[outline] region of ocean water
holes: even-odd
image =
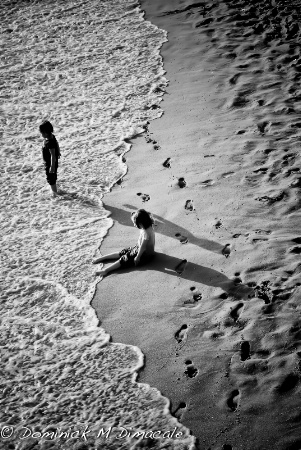
[[[0,79],[2,111],[1,118],[1,240],[1,384],[0,433],[1,449],[85,449],[170,448],[191,449],[194,441],[189,432],[168,413],[168,402],[156,389],[134,382],[136,371],[143,363],[143,355],[137,347],[109,343],[109,336],[99,325],[94,311],[90,305],[96,284],[92,259],[112,223],[101,201],[102,197],[127,170],[122,156],[130,149],[127,139],[141,132],[148,121],[161,116],[162,110],[151,105],[159,105],[167,83],[159,50],[167,35],[144,18],[138,3],[130,0],[81,1],[75,0],[3,0],[0,7],[2,33]],[[62,195],[52,199],[45,177],[41,153],[42,143],[38,127],[43,118],[51,121],[63,155],[59,161],[58,188]]]

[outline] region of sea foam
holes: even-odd
[[[109,335],[101,328],[90,304],[96,284],[91,261],[112,223],[100,199],[126,171],[122,156],[131,147],[125,140],[142,132],[146,122],[160,116],[162,111],[150,106],[158,105],[167,84],[159,51],[160,46],[167,39],[166,33],[145,20],[137,2],[125,0],[95,1],[32,0],[28,2],[4,0],[0,13],[5,38],[2,49],[3,61],[0,72],[1,84],[3,140],[0,157],[1,184],[0,197],[3,213],[1,223],[1,337],[2,357],[1,406],[2,448],[26,448],[36,444],[35,448],[132,448],[144,440],[129,433],[119,440],[117,432],[123,429],[168,431],[176,427],[182,438],[174,438],[167,434],[159,439],[153,439],[152,448],[191,448],[193,440],[188,431],[168,414],[168,401],[155,389],[134,382],[136,371],[143,363],[143,355],[137,347],[109,343]],[[58,172],[58,188],[63,194],[52,200],[44,174],[38,125],[45,118],[53,123],[62,154]],[[62,433],[41,437],[41,433],[55,431]],[[113,429],[111,434],[102,435],[99,430]],[[90,432],[80,435],[88,427]]]

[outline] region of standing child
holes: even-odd
[[[92,262],[95,264],[101,262],[107,259],[117,259],[119,260],[105,268],[95,273],[98,275],[105,276],[110,272],[121,267],[122,268],[130,267],[144,264],[149,261],[155,255],[155,233],[153,227],[154,221],[150,213],[149,213],[143,209],[140,209],[132,213],[131,219],[134,225],[135,226],[140,229],[140,233],[138,242],[135,246],[126,248],[120,252],[110,254],[97,258]]]
[[[57,178],[58,160],[60,157],[60,150],[59,145],[53,133],[53,128],[52,124],[48,121],[43,121],[39,127],[40,132],[44,140],[44,144],[42,149],[42,153],[45,167],[47,181],[51,188],[54,195],[57,195],[57,188],[56,184]]]

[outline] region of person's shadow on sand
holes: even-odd
[[[146,269],[159,271],[169,275],[183,278],[191,281],[209,286],[220,288],[231,296],[238,298],[251,298],[254,294],[254,290],[248,286],[230,279],[225,275],[213,269],[188,261],[184,260],[168,255],[157,252],[154,258],[147,266],[142,266],[141,269]]]
[[[150,262],[145,265],[134,268],[124,269],[112,273],[118,274],[117,273],[122,271],[124,273],[132,272],[133,270],[140,271],[144,271],[149,270],[162,272],[168,275],[180,277],[195,283],[200,283],[209,286],[220,288],[229,295],[238,299],[246,299],[254,296],[254,290],[248,286],[230,279],[225,275],[213,269],[171,256],[160,252],[156,252],[155,257]]]
[[[184,228],[174,223],[167,220],[162,217],[155,214],[152,214],[155,220],[155,232],[159,233],[172,238],[177,239],[181,242],[185,242],[185,238],[191,243],[205,249],[216,253],[221,254],[225,246],[213,241],[197,237]],[[111,212],[111,218],[115,221],[119,222],[121,225],[133,227],[131,219],[131,212],[137,209],[135,206],[127,204],[123,205],[129,210],[118,208],[104,203],[104,208]]]

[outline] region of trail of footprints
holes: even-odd
[[[191,286],[190,289],[190,293],[187,298],[183,303],[185,305],[193,305],[199,302],[202,298],[202,294],[197,290],[195,286]],[[177,330],[174,336],[175,339],[179,345],[185,343],[188,333],[188,325],[185,323]],[[188,378],[194,378],[198,375],[198,370],[193,364],[191,360],[187,359],[185,362],[186,367],[184,373]],[[178,356],[178,353],[175,354]]]
[[[153,149],[155,150],[159,150],[161,148],[157,141],[151,138],[147,127],[145,127],[146,133],[145,139],[147,143],[151,143],[153,145]],[[157,105],[153,105],[152,104],[151,109],[156,109],[160,107]]]
[[[287,79],[291,79],[291,86],[286,101],[286,108],[283,112],[291,115],[295,113],[293,102],[298,99],[298,72],[301,60],[300,53],[300,46],[289,46],[285,61],[281,61],[281,53],[276,48],[272,49],[270,58],[262,58],[262,52],[256,52],[256,44],[247,48],[245,43],[238,48],[229,48],[228,54],[224,51],[220,33],[215,34],[215,27],[219,26],[217,20],[218,14],[214,14],[210,17],[211,9],[207,10],[208,15],[194,25],[210,37],[213,44],[219,47],[227,58],[235,61],[236,66],[239,71],[229,79],[229,84],[236,88],[230,107],[235,108],[240,108],[254,102],[253,93],[241,84],[245,69],[249,71],[258,63],[258,67],[254,68],[254,73],[267,70],[272,74],[280,72],[279,80],[274,82],[275,86],[282,87],[281,78],[287,83]],[[268,42],[277,37],[284,42],[288,39],[294,39],[300,31],[297,21],[285,22],[288,14],[282,14],[282,8],[289,7],[289,3],[283,4],[277,4],[273,11],[275,16],[268,15],[271,9],[258,11],[248,4],[237,17],[237,2],[230,0],[228,4],[230,10],[234,8],[233,25],[231,32],[232,37],[241,37],[240,23],[245,20],[250,20],[251,25],[246,27],[244,32],[247,38],[248,33],[254,33],[258,35],[258,44],[261,36]],[[249,182],[264,177],[269,181],[274,181],[278,177],[293,177],[300,174],[300,168],[293,165],[295,161],[295,154],[287,153],[269,165],[264,164],[253,171],[253,175],[246,177]],[[248,283],[254,290],[257,297],[263,301],[262,314],[271,314],[276,303],[290,298],[293,288],[273,287],[271,282],[267,280],[260,283]],[[266,119],[262,113],[258,113],[257,134],[263,138],[268,135],[281,132],[281,123]],[[247,363],[253,355],[259,359],[264,359],[270,356],[269,350],[263,349],[252,352],[252,342],[243,340],[240,344],[240,360]],[[294,373],[287,375],[277,388],[279,393],[287,392],[295,388],[299,382],[300,376]],[[229,411],[236,412],[241,401],[241,391],[236,388],[231,391],[227,397],[226,402]],[[272,195],[257,197],[256,200],[268,205],[285,200],[287,196],[286,191],[282,190]],[[244,305],[244,301],[239,301],[229,310],[230,323],[239,324]],[[185,323],[174,336],[179,344],[187,338],[188,327]],[[301,332],[301,325],[297,322],[290,328],[290,335],[293,343],[295,338],[300,340]],[[198,373],[191,360],[186,360],[186,366],[185,374],[193,379]],[[291,128],[286,128],[284,135],[293,135],[300,129],[301,125],[298,121],[290,120]],[[297,255],[301,254],[301,236],[292,240],[294,244],[289,251]],[[184,272],[188,260],[184,260],[175,268],[180,275]],[[301,177],[291,180],[290,187],[301,188]],[[226,258],[230,256],[230,244],[226,244],[222,252]],[[261,98],[256,98],[257,104],[261,109],[268,102]],[[194,211],[192,200],[187,200],[185,206],[188,211]],[[276,149],[266,148],[263,153],[269,157]],[[207,180],[201,183],[205,187],[213,184],[213,180]],[[270,234],[268,230],[257,230],[262,236]],[[267,237],[253,238],[254,243],[267,239]],[[224,443],[223,450],[232,450],[232,446]],[[244,64],[239,64],[239,53],[243,54]],[[222,223],[219,219],[215,225],[216,229],[222,227]],[[237,284],[242,283],[239,274],[235,274]],[[190,5],[191,13],[200,4]],[[239,130],[236,135],[245,134],[248,130]],[[225,291],[219,298],[227,299],[228,295]],[[174,11],[169,13],[188,11],[188,7],[184,7],[181,11]],[[164,167],[170,168],[169,158],[165,163]],[[266,68],[259,67],[262,61],[265,61]],[[262,87],[266,89],[273,88],[273,84]],[[236,233],[232,238],[239,238],[242,234]],[[261,20],[252,20],[256,16],[261,15]],[[222,174],[225,178],[234,174],[230,173]],[[217,2],[212,8],[219,7]],[[215,155],[205,155],[205,157],[212,157]],[[186,186],[178,184],[181,189]],[[292,270],[288,275],[294,275]],[[287,77],[282,76],[286,71]],[[301,360],[298,368],[301,369]],[[182,239],[180,233],[177,237]],[[222,19],[218,22],[222,25]],[[300,360],[301,352],[298,352]],[[232,16],[228,13],[227,18]]]
[[[224,50],[225,56],[234,61],[238,60],[239,54],[238,50],[243,53],[244,64],[235,63],[239,71],[229,79],[229,84],[239,90],[235,92],[230,107],[235,108],[244,107],[254,100],[252,92],[240,84],[244,74],[244,70],[251,70],[252,64],[265,60],[262,56],[262,52],[256,54],[256,48],[243,48],[244,43],[239,49],[229,49],[228,55]],[[288,7],[289,3],[277,6],[277,11],[274,18],[270,16],[260,20],[255,20],[251,26],[246,28],[245,33],[254,32],[259,36],[264,34],[267,41],[275,39],[275,35],[279,33],[279,39],[291,39],[299,33],[299,27],[297,23],[283,23],[287,14],[281,15],[281,8]],[[264,164],[253,171],[253,175],[245,177],[248,181],[253,182],[264,177],[269,181],[274,182],[279,176],[292,178],[300,173],[300,168],[293,165],[295,161],[295,155],[290,152],[275,160],[273,165]],[[281,53],[277,55],[277,49],[271,50],[272,57],[266,59],[267,70],[273,73],[290,69],[288,76],[292,82],[289,94],[296,97],[298,86],[293,68],[300,66],[300,46],[291,46],[288,51],[285,63],[279,60]],[[289,298],[293,289],[289,288],[273,287],[271,282],[267,280],[260,283],[248,283],[254,290],[257,297],[263,301],[262,314],[271,314],[276,303]],[[200,20],[195,26],[210,36],[213,44],[222,46],[213,27],[218,26],[216,19],[217,13],[210,17],[211,8],[207,9],[208,16]],[[253,355],[259,359],[264,359],[270,356],[269,350],[263,349],[252,352],[252,342],[242,340],[239,351],[241,362],[248,362]],[[280,132],[281,123],[266,119],[262,113],[256,125],[258,136],[263,138],[278,128]],[[279,393],[285,393],[295,388],[301,378],[296,374],[292,373],[287,375],[277,388]],[[236,388],[230,391],[226,399],[226,405],[231,412],[238,411],[241,400],[241,391]],[[273,195],[259,196],[255,199],[269,206],[287,199],[286,191],[282,190]],[[230,323],[239,326],[244,305],[244,301],[237,301],[229,312]],[[253,21],[251,16],[258,13],[251,5],[246,7],[237,19],[238,24],[245,19]],[[178,344],[182,344],[187,339],[188,325],[184,323],[175,334],[175,338]],[[185,360],[185,375],[189,378],[195,378],[199,372],[191,360]],[[301,254],[301,236],[293,239],[294,245],[289,251],[297,255]],[[290,335],[300,340],[301,332],[301,325],[297,322],[290,328]],[[184,259],[174,268],[180,276],[184,271],[188,261]],[[286,129],[286,136],[290,131],[292,136],[300,127],[300,123],[291,120],[291,130]],[[291,97],[287,97],[286,101],[287,105],[286,114],[295,114],[292,104]],[[231,244],[226,244],[221,252],[227,259],[231,252]],[[290,187],[301,188],[301,177],[291,180]],[[234,22],[231,34],[241,36],[239,25]],[[193,200],[187,200],[184,207],[188,211],[194,211]],[[173,413],[176,415],[187,406],[182,401]],[[186,182],[184,178],[178,178],[178,185],[181,189],[186,187]],[[208,187],[213,184],[214,180],[205,180],[200,186]],[[260,108],[266,105],[266,100],[256,98],[257,103]],[[185,237],[177,232],[176,236],[182,244],[187,242]],[[162,165],[166,168],[171,168],[171,159],[167,158]],[[275,149],[267,148],[263,151],[266,156],[272,155]],[[237,2],[230,0],[228,4],[237,11]],[[216,230],[222,227],[223,223],[219,219],[215,225]],[[221,299],[225,300],[230,296],[225,292],[220,295]],[[232,450],[232,446],[224,443],[223,450]],[[187,6],[178,11],[169,12],[174,14],[188,10]],[[234,172],[229,172],[221,175],[225,178],[232,176]],[[264,230],[257,230],[264,236],[272,232]],[[253,239],[254,243],[268,239],[263,237]],[[238,285],[242,282],[237,272],[235,281]],[[235,134],[240,135],[245,134],[248,130],[240,130]],[[189,5],[191,11],[200,4]],[[242,234],[236,233],[232,238],[239,238]],[[271,38],[265,32],[270,30]],[[214,155],[205,155],[205,157],[214,157]],[[278,22],[283,22],[280,28]],[[301,359],[298,367],[301,369]],[[258,73],[263,69],[257,68]],[[270,8],[266,8],[267,15]],[[267,89],[273,85],[263,87]],[[231,18],[231,13],[226,16]],[[217,2],[212,8],[216,8]],[[287,81],[287,77],[281,77]],[[211,27],[206,30],[207,25]],[[286,171],[282,170],[287,167]]]
[[[252,343],[247,340],[242,339],[240,343],[239,352],[240,361],[245,364],[254,358],[254,364],[246,366],[248,377],[251,374],[256,375],[258,370],[261,372],[266,370],[267,365],[262,363],[271,355],[270,350],[265,348],[252,350]],[[269,281],[265,281],[258,284],[249,281],[248,285],[254,289],[254,293],[258,298],[263,300],[264,306],[272,304],[276,300],[281,300],[289,298],[292,288],[288,290],[280,288],[278,289],[273,289]],[[300,374],[292,372],[285,375],[275,387],[275,393],[281,394],[293,391],[300,382]],[[229,313],[230,323],[224,322],[224,326],[237,326],[242,329],[245,325],[241,318],[245,302],[243,301],[238,301],[230,308]],[[240,404],[242,399],[242,393],[238,386],[229,391],[225,399],[225,407],[232,413],[238,413]],[[184,323],[174,335],[177,344],[183,346],[187,340],[189,329],[188,323]],[[190,359],[185,359],[184,374],[188,379],[193,379],[197,377],[199,370]],[[301,325],[297,319],[290,329],[290,334],[292,342],[293,350],[296,351],[294,342],[299,341],[301,334]],[[202,296],[193,285],[190,289],[190,296],[186,303],[201,301]],[[238,285],[242,283],[240,273],[236,272],[232,281]],[[299,358],[299,371],[301,371],[301,352],[298,352]],[[187,261],[183,259],[182,263],[181,270],[185,269]],[[226,300],[228,297],[228,293],[224,293],[219,297]],[[294,238],[294,243],[301,243],[301,237]],[[287,276],[294,276],[295,271],[290,271]],[[181,414],[180,410],[183,409],[179,406],[175,412]],[[224,334],[222,333],[216,333],[217,338]],[[298,271],[299,264],[296,269]],[[282,279],[287,279],[283,276]],[[295,285],[300,285],[300,282]]]
[[[300,341],[301,333],[301,325],[297,319],[289,329],[289,338],[286,343],[287,351],[291,354],[292,350],[299,358],[299,373],[294,372],[286,373],[275,387],[275,393],[280,394],[292,392],[300,382],[301,378],[300,374],[301,368],[301,352],[296,352],[296,343]],[[262,299],[264,303],[262,310],[263,314],[269,314],[273,311],[272,307],[274,303],[285,304],[284,301],[289,299],[296,286],[301,285],[298,281],[293,287],[285,288],[273,288],[271,281],[267,280],[258,284],[251,282],[247,284],[253,287],[257,298]],[[254,364],[247,367],[247,375],[256,374],[256,372],[266,370],[266,365],[258,362],[269,358],[271,354],[270,350],[265,348],[252,351],[252,343],[246,340],[242,340],[239,351],[241,361],[246,362],[254,357]],[[241,398],[241,393],[239,389],[233,389],[229,394],[226,400],[226,404],[230,411],[237,412]],[[238,323],[244,306],[244,302],[240,301],[231,308],[229,315],[234,323]],[[281,279],[288,282],[290,276],[294,276],[299,270],[300,265],[298,264],[295,270],[287,271],[288,277],[283,276]],[[297,237],[293,240],[301,243],[301,237]]]
[[[218,3],[215,4],[215,14],[209,12],[207,17],[195,23],[195,27],[208,36],[212,47],[219,52],[224,65],[225,57],[237,72],[228,79],[229,84],[233,89],[233,96],[227,107],[237,110],[252,103],[257,105],[257,121],[255,130],[262,139],[276,138],[275,148],[267,148],[264,152],[266,156],[272,154],[275,162],[267,167],[261,167],[253,172],[253,176],[266,176],[268,182],[277,178],[293,177],[289,187],[294,188],[301,188],[300,167],[294,166],[285,171],[285,166],[292,166],[297,155],[290,153],[280,157],[278,152],[280,148],[287,152],[289,150],[286,144],[288,135],[296,139],[301,126],[298,114],[298,105],[300,101],[299,85],[301,54],[299,42],[300,36],[300,30],[296,17],[300,18],[300,13],[294,4],[277,4],[272,13],[270,8],[256,10],[250,5],[244,5],[243,13],[237,14],[237,2],[229,1],[227,4],[228,12],[226,16],[218,14]],[[272,100],[271,94],[267,94],[267,90],[273,93],[273,88],[283,91],[284,95],[280,102],[282,115],[287,114],[287,118],[279,117],[280,110],[274,113],[274,117],[267,117],[266,110]],[[270,77],[271,82],[259,83],[250,89],[245,79],[246,71],[256,75],[262,73]],[[263,196],[255,198],[268,206],[281,201],[285,201],[287,197],[286,193],[282,190],[274,195]],[[243,25],[243,34],[254,38],[252,44],[240,40]],[[281,47],[277,48],[277,44],[288,43],[288,50],[284,55]],[[292,16],[288,19],[288,11],[282,12],[287,6]],[[237,135],[244,134],[249,130],[238,130]],[[276,46],[269,46],[270,41],[277,42]],[[232,24],[231,35],[226,32]],[[227,16],[227,25],[223,20]],[[233,19],[228,22],[232,15]]]

